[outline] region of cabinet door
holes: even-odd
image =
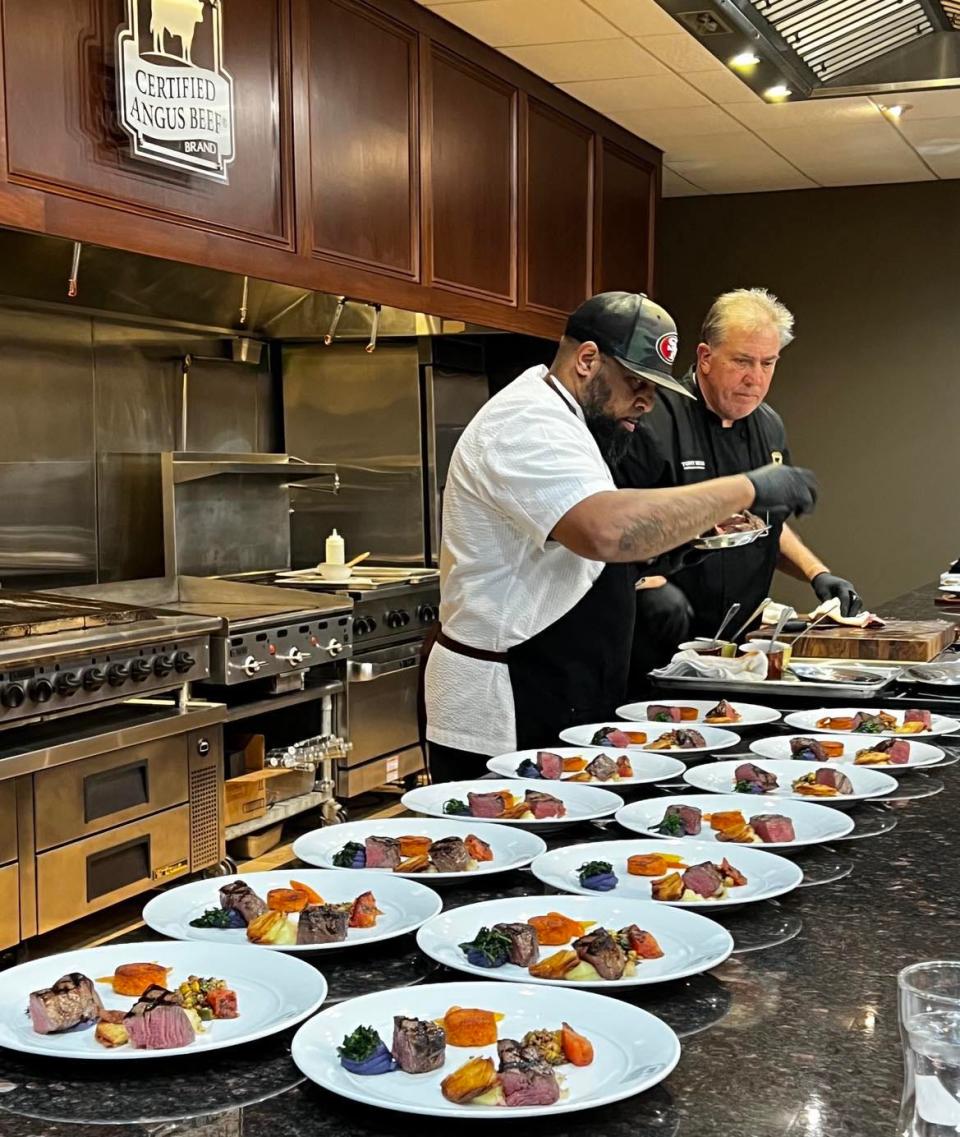
[[[524,211],[524,251],[521,259],[524,280],[523,303],[528,307],[566,316],[591,293],[593,220],[592,161],[593,134],[590,130],[530,98],[527,105],[525,206]]]
[[[652,287],[653,263],[653,225],[656,189],[656,169],[636,156],[604,141],[599,179],[599,204],[596,243],[595,282],[596,291],[622,290],[634,292],[649,292]]]
[[[282,246],[292,245],[290,193],[287,5],[284,0],[232,0],[222,6],[222,65],[233,81],[235,155],[222,180],[131,155],[130,139],[119,125],[116,84],[118,31],[126,22],[126,5],[118,0],[3,0],[3,67],[5,74],[8,180],[76,200],[100,202],[134,213],[174,219],[204,229],[243,236]],[[206,5],[198,22],[187,27],[181,22],[193,11],[169,2],[166,8],[139,0],[140,58],[150,67],[177,58],[191,46],[197,67],[211,65],[215,26]],[[158,12],[169,22],[162,34],[165,55],[150,52],[149,31]],[[93,238],[111,244],[109,227]],[[164,100],[157,97],[150,105],[152,110]]]
[[[432,283],[438,287],[510,303],[516,301],[517,217],[516,89],[457,56],[433,46],[427,86],[428,119],[433,123],[425,146],[426,214],[430,219],[426,243]]]
[[[417,43],[415,34],[354,0],[312,0],[308,7],[309,64],[309,122],[311,158],[311,213],[314,253],[411,278],[418,276],[419,242],[419,188],[417,126]]]

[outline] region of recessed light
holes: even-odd
[[[748,68],[758,65],[761,61],[759,56],[754,51],[745,51],[736,55],[729,60],[729,65],[734,68]]]
[[[887,106],[881,105],[881,109],[890,119],[898,120],[908,111],[912,108],[910,104],[900,103]]]
[[[784,84],[778,84],[769,88],[764,91],[764,97],[770,100],[782,100],[790,97],[792,93],[791,89]]]

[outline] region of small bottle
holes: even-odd
[[[327,564],[336,565],[343,565],[345,562],[345,547],[343,538],[339,535],[336,529],[333,530],[326,540],[325,549],[325,560]]]

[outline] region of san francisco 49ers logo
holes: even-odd
[[[678,349],[678,338],[676,333],[666,333],[657,340],[656,346],[656,350],[659,356],[668,364],[672,365],[676,357]]]

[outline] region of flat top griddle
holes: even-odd
[[[81,599],[54,593],[25,593],[0,591],[0,640],[15,640],[30,636],[52,635],[57,633],[149,621],[155,618],[152,611],[127,604],[120,604],[85,598]]]

